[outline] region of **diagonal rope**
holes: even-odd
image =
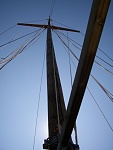
[[[103,116],[108,125],[113,132],[113,129],[94,97],[93,95],[87,86],[87,88],[94,101],[94,100],[103,117]],[[96,82],[106,94],[107,95],[109,99],[110,98],[113,103],[113,94],[112,94],[99,83],[99,81],[96,80],[95,78],[91,75]],[[63,43],[65,49],[65,46],[67,47],[64,43],[64,42],[62,42],[63,40],[61,40],[61,38],[59,38],[61,42]],[[71,60],[75,68],[77,67],[75,66],[74,62],[72,61],[72,59]],[[109,73],[113,74],[113,73],[108,71],[108,70],[105,70],[108,71]],[[98,65],[100,65],[99,63]],[[73,53],[72,53],[73,56]],[[58,36],[59,37],[59,36]],[[70,49],[69,49],[70,50]],[[67,52],[67,51],[66,51]],[[71,57],[70,57],[71,58]],[[97,62],[96,62],[97,63]],[[102,67],[102,66],[101,67]],[[104,69],[105,69],[105,68]]]
[[[71,65],[70,52],[68,48],[69,63],[70,73],[71,85],[71,89],[72,87],[72,69]],[[76,121],[74,125],[75,137],[75,141],[78,146],[78,139],[77,132],[77,128]],[[68,46],[69,47],[68,32],[67,31],[67,34]]]
[[[33,34],[34,33],[37,32],[38,30],[35,30],[36,31],[31,32],[18,38],[15,38],[10,41],[4,44],[0,45],[0,48],[15,41],[16,41],[29,35]],[[40,30],[40,29],[39,29]]]
[[[51,8],[50,12],[50,16],[52,16],[55,4],[55,0],[52,0]]]
[[[96,82],[104,92],[110,99],[112,102],[113,100],[113,94],[108,91],[105,87],[101,85],[99,81],[98,81],[90,74]],[[69,50],[75,58],[79,61],[79,59],[77,57],[65,43],[58,34],[59,33],[55,32],[62,43],[68,48],[69,48]],[[109,74],[110,72],[113,76],[113,73],[109,71]],[[99,66],[100,64],[96,62]],[[106,71],[108,71],[107,68]]]
[[[94,97],[92,93],[89,89],[87,86],[87,88],[91,96],[96,104],[102,115],[107,123],[111,130],[112,132],[113,130],[113,129],[106,117],[99,105]]]
[[[79,43],[68,37],[69,40],[71,43],[77,50],[81,51],[82,45],[80,45]],[[96,57],[111,67],[113,67],[113,65],[110,64],[111,64],[106,61],[98,56],[96,55]],[[101,52],[103,52],[105,56],[108,57],[110,60],[113,61],[112,58],[110,58],[106,53],[103,52],[99,47],[98,49],[101,50]],[[67,36],[61,32],[60,31],[56,31],[61,34],[61,35],[67,39]],[[78,46],[74,45],[77,44]],[[81,48],[77,47],[80,46]],[[73,43],[73,42],[75,42]],[[74,43],[76,43],[74,44]],[[95,62],[95,61],[94,62]]]
[[[16,26],[17,25],[13,25],[13,26],[7,29],[1,33],[0,34],[1,35],[5,33]]]
[[[44,68],[45,58],[46,50],[44,53],[43,63],[42,67],[41,80],[40,84],[39,95],[37,108],[36,119],[35,124],[35,128],[33,142],[33,150],[35,149],[36,135],[37,130],[38,116],[39,112],[40,100],[41,95],[42,83],[43,76]]]
[[[108,91],[100,82],[96,80],[96,79],[92,74],[91,76],[101,88],[110,99],[113,103],[113,94]]]
[[[35,33],[35,35],[34,34],[33,37],[28,39],[26,42],[23,43],[21,46],[12,52],[6,58],[4,58],[0,61],[1,64],[3,64],[2,67],[0,68],[0,71],[4,66],[7,65],[11,60],[13,60],[13,59],[31,46],[27,47],[29,44],[32,43],[45,29],[43,29],[43,31],[42,31],[38,34],[38,32],[37,33]],[[41,29],[40,29],[41,30]],[[34,42],[35,43],[35,42]],[[3,63],[4,63],[4,64]]]

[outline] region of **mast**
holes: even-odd
[[[58,69],[55,56],[54,48],[52,39],[50,23],[50,17],[48,21],[47,34],[47,42],[46,40],[47,48],[46,56],[47,68],[47,82],[48,100],[48,123],[49,133],[49,137],[51,137],[61,132],[61,126],[64,120],[64,117],[66,110],[64,102],[64,99],[62,90],[60,80]]]
[[[48,25],[30,24],[22,23],[18,23],[18,25],[35,27],[39,27],[47,29],[47,38],[46,43],[47,47],[46,56],[47,74],[47,85],[48,103],[48,130],[49,136],[45,141],[44,139],[43,149],[56,150],[57,150],[58,145],[60,140],[61,132],[61,128],[63,124],[66,112],[66,111],[63,94],[60,79],[57,64],[55,55],[53,43],[52,38],[51,29],[60,30],[62,30],[74,32],[81,32],[78,30],[70,29],[54,26],[50,24],[51,18],[50,20],[50,16],[48,20]],[[79,146],[73,143],[70,136],[70,139],[67,145],[67,149],[70,150],[75,150],[79,149]]]

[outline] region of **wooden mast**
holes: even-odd
[[[60,79],[58,69],[55,56],[54,48],[52,38],[51,29],[62,30],[74,32],[81,32],[78,30],[71,29],[59,27],[50,25],[50,20],[51,22],[50,16],[48,20],[48,25],[30,24],[22,23],[18,23],[18,25],[36,27],[47,28],[47,38],[46,43],[47,47],[46,56],[47,74],[47,85],[48,103],[48,126],[49,136],[45,141],[44,139],[43,149],[57,150],[58,145],[60,138],[59,139],[61,132],[61,128],[63,124],[66,111],[63,94]],[[74,150],[80,146],[73,144],[71,138],[70,138],[68,146],[68,150]]]
[[[60,81],[59,74],[58,70],[55,56],[53,43],[52,39],[50,23],[50,17],[48,21],[47,34],[47,50],[46,54],[47,68],[47,82],[48,100],[48,121],[49,133],[49,137],[51,137],[59,133],[60,131],[60,127],[62,124],[64,120],[64,116],[66,111],[64,101],[61,85]]]

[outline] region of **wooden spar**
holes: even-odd
[[[55,26],[51,25],[50,27],[51,29],[60,30],[68,31],[75,32],[79,32],[77,33],[81,32],[78,30],[66,28]],[[16,24],[18,25],[27,26],[36,27],[45,28],[45,30],[48,26],[49,25],[37,24],[33,24],[21,23]]]
[[[48,20],[47,35],[47,51],[46,55],[47,67],[47,82],[48,100],[48,121],[49,133],[49,137],[55,136],[61,131],[59,131],[60,129],[59,124],[61,127],[62,123],[63,125],[64,117],[66,110],[64,102],[63,94],[61,86],[59,74],[57,65],[55,56],[53,43],[52,38],[50,24],[50,19]]]
[[[83,98],[84,93],[87,85],[88,80],[91,70],[94,60],[95,56],[98,46],[102,32],[108,10],[110,4],[110,0],[94,0],[93,2],[91,11],[88,24],[86,33],[82,50],[81,54],[80,59],[75,77],[74,82],[71,93],[68,105],[65,119],[63,125],[60,140],[59,146],[58,146],[57,150],[65,150],[67,146],[67,144],[71,136],[72,131],[74,126],[75,121],[76,121]]]

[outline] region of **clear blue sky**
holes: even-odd
[[[0,150],[33,150],[33,143],[35,123],[37,107],[38,103],[41,74],[43,60],[44,54],[46,47],[46,30],[41,38],[32,46],[27,50],[13,60],[3,68],[0,72],[0,134]],[[81,150],[100,150],[100,149],[104,150],[108,149],[109,150],[113,150],[113,132],[109,127],[105,120],[88,91],[86,90],[80,111],[77,119],[78,137],[79,144]],[[38,21],[36,23],[47,23],[47,19],[50,13],[51,9],[52,0],[26,0],[28,1],[20,0],[1,0],[0,5],[0,33],[11,27],[19,22],[23,22]],[[92,2],[92,0],[85,0],[87,1],[79,0],[78,1],[72,0],[56,0],[51,18],[53,19],[52,24],[62,26],[53,21],[56,21],[75,29],[79,29],[84,35],[85,33]],[[44,73],[42,83],[42,87],[40,99],[40,104],[38,117],[35,150],[42,150],[42,146],[44,139],[48,138],[47,127],[47,102],[46,79],[46,63],[44,69]],[[69,62],[68,57],[62,44],[53,31],[53,40],[62,84],[64,95],[65,100],[67,105],[71,89],[69,69]],[[88,83],[88,86],[112,127],[113,129],[113,103],[106,95],[92,78],[91,76]],[[103,51],[113,59],[113,52],[112,47],[113,43],[113,39],[112,35],[113,31],[113,1],[111,1],[111,6],[110,6],[105,25],[99,46]],[[100,67],[94,63],[91,74],[107,89],[113,94],[113,76]],[[0,36],[0,45],[4,44],[15,37],[16,38],[36,30],[36,28],[25,27],[15,26],[14,28]],[[10,44],[9,44],[0,50],[0,59],[6,57],[9,53],[17,48],[21,43],[25,41],[28,37]],[[77,42],[82,45],[84,38],[81,34],[77,33],[68,33],[68,36]],[[99,51],[98,50],[97,55],[107,61],[113,65],[113,61],[109,60],[104,54]],[[96,58],[95,60],[99,62],[103,66],[113,72],[113,68]],[[77,56],[79,57],[78,50],[69,43],[70,47]],[[76,71],[72,63],[72,69],[73,79]],[[72,55],[72,58],[77,66],[77,62]],[[67,35],[67,32],[62,32],[64,33]]]

